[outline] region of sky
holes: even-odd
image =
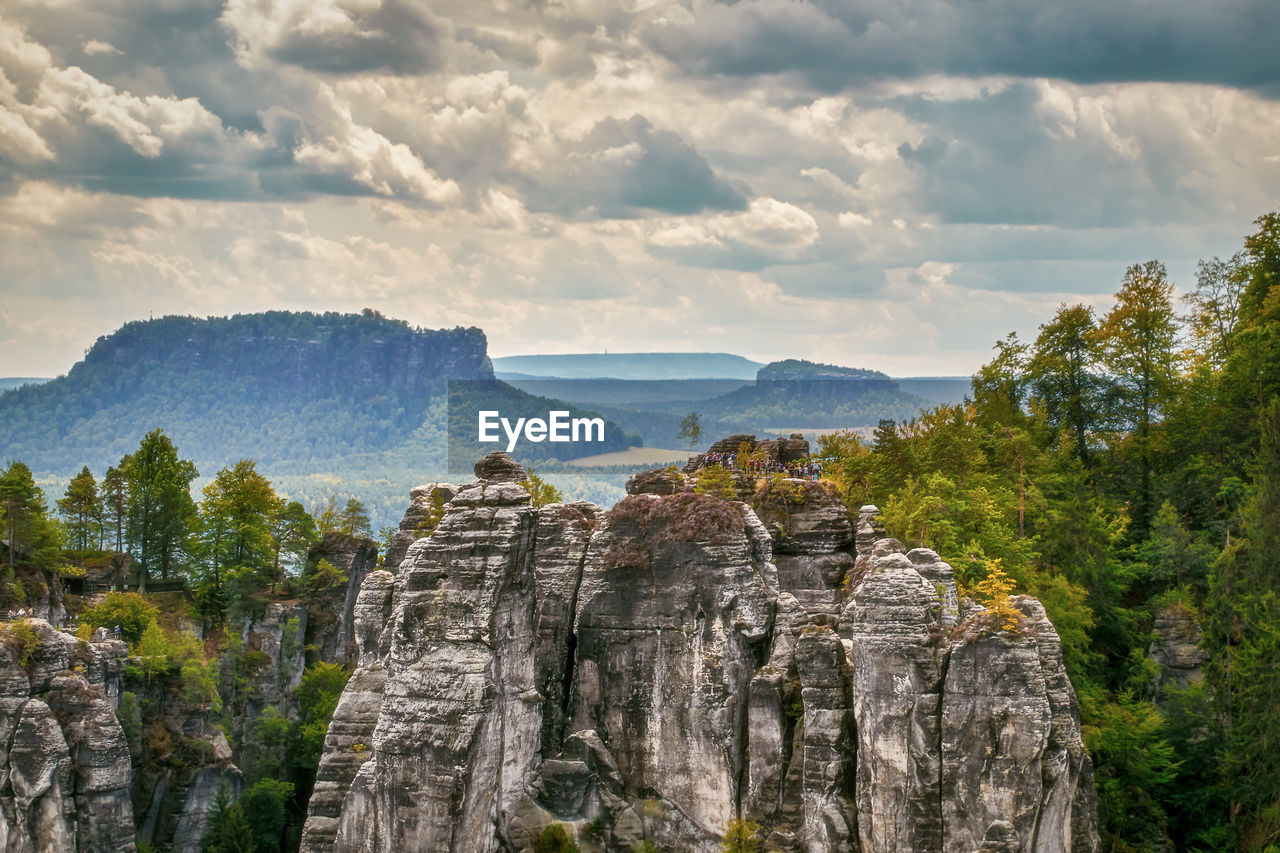
[[[613,351],[729,351],[762,361],[795,356],[907,375],[958,375],[976,370],[1007,331],[1031,340],[1060,303],[1084,302],[1105,313],[1130,264],[1159,258],[1181,291],[1192,288],[1197,259],[1234,253],[1258,216],[1280,205],[1280,4],[1266,0],[736,0],[431,0],[0,0],[0,377],[63,374],[98,337],[131,320],[168,314],[223,315],[273,309],[358,311],[367,307],[425,328],[479,325],[495,355]]]

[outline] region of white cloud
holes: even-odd
[[[83,52],[89,56],[109,55],[113,54],[118,55],[123,52],[109,43],[98,39],[89,39],[84,42],[82,46]]]

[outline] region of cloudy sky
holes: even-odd
[[[537,352],[717,350],[763,359],[800,356],[910,375],[967,373],[985,361],[994,340],[1013,329],[1030,338],[1061,301],[1084,301],[1106,310],[1128,264],[1159,257],[1182,289],[1191,285],[1196,259],[1236,251],[1255,217],[1280,205],[1280,3],[1243,0],[619,0],[0,0],[0,376],[63,373],[95,339],[128,320],[171,313],[213,315],[273,309],[376,310],[427,327],[480,325],[495,356]]]

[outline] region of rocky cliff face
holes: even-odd
[[[113,711],[126,649],[122,642],[83,643],[56,630],[41,619],[0,627],[0,780],[0,849],[7,851],[129,851],[135,850],[133,818],[129,792],[131,773],[128,744]]]
[[[1037,601],[1016,599],[1022,618],[1013,632],[989,623],[980,607],[958,600],[950,567],[929,550],[905,551],[875,527],[873,506],[852,520],[823,485],[793,481],[783,495],[760,489],[754,506],[691,493],[681,476],[657,475],[633,479],[628,496],[607,514],[582,503],[533,508],[512,464],[493,459],[476,469],[482,480],[457,487],[434,534],[411,543],[396,571],[369,574],[353,610],[359,664],[331,725],[301,848],[308,851],[530,851],[550,825],[561,825],[585,850],[630,851],[649,841],[659,851],[716,851],[731,820],[759,822],[766,849],[782,851],[1095,851],[1098,843],[1090,764],[1082,746],[1076,699],[1063,670],[1057,636]]]

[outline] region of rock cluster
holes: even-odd
[[[585,849],[628,853],[649,841],[657,850],[715,851],[735,818],[759,822],[767,851],[1092,851],[1098,846],[1090,761],[1083,751],[1076,700],[1063,668],[1058,637],[1036,600],[1014,599],[1022,617],[1016,631],[986,624],[980,608],[958,599],[950,567],[930,550],[905,550],[877,528],[873,506],[851,518],[824,485],[792,480],[783,500],[762,490],[755,506],[692,493],[684,477],[661,471],[633,479],[628,496],[607,513],[585,503],[534,507],[502,458],[489,458],[476,471],[497,476],[458,486],[433,534],[413,542],[394,571],[367,576],[353,611],[359,663],[331,724],[303,837],[305,851],[532,851],[550,826],[559,825]]]
[[[39,618],[0,627],[0,776],[5,782],[0,792],[0,850],[129,852],[135,849],[133,816],[130,798],[131,769],[128,744],[113,711],[126,649],[120,641],[84,643],[58,631]]]

